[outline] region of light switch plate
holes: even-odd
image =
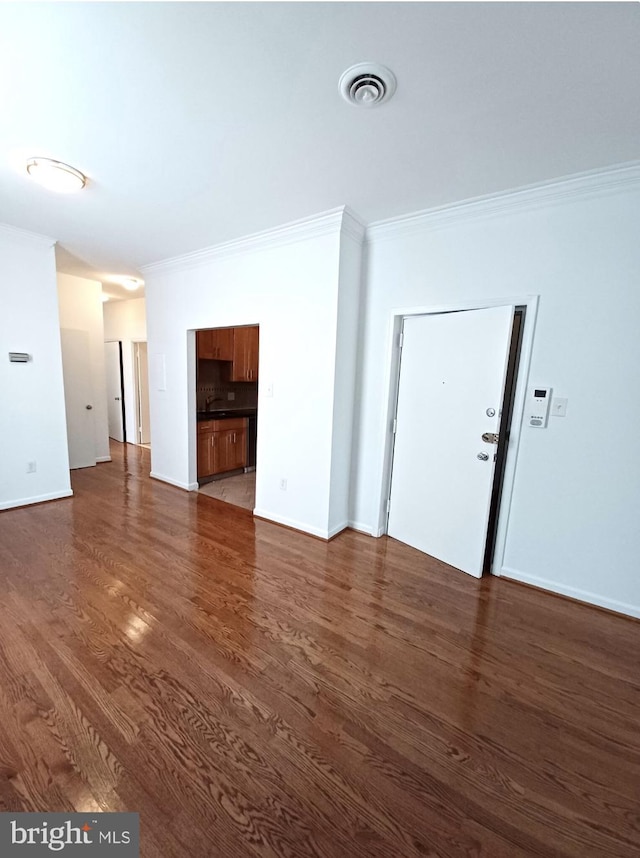
[[[564,417],[566,416],[567,410],[568,398],[554,397],[552,403],[551,412],[551,416]]]

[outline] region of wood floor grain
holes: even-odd
[[[141,854],[147,858],[406,858],[422,856],[502,858],[626,858],[640,854],[639,623],[500,579],[474,580],[392,540],[346,532],[328,544],[253,518],[249,512],[197,493],[188,494],[149,478],[149,450],[113,443],[113,462],[73,473],[74,498],[0,513],[0,810],[137,811],[141,814]]]

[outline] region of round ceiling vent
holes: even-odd
[[[388,100],[394,93],[396,86],[396,79],[392,72],[387,68],[381,65],[373,63],[360,63],[349,68],[342,75],[339,82],[340,92],[343,98],[350,103],[364,107],[371,107],[376,106]]]

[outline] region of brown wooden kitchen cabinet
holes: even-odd
[[[247,326],[234,328],[233,347],[233,360],[230,381],[258,381],[259,326]]]
[[[202,421],[198,423],[197,444],[197,475],[199,479],[242,468],[246,465],[247,418],[230,418],[228,419]]]
[[[204,359],[233,361],[234,357],[234,328],[221,328],[215,329],[196,331],[196,346],[198,359]]]
[[[242,468],[246,465],[246,429],[244,424],[242,428],[233,429],[229,428],[213,433],[213,473],[217,474]],[[246,425],[246,421],[225,421],[234,423],[241,422]]]
[[[213,451],[212,430],[205,428],[205,424],[199,422],[197,436],[197,475],[198,479],[209,476],[213,474]],[[212,421],[207,421],[207,428]]]

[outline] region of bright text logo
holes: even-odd
[[[95,815],[52,813],[39,814],[33,813],[0,813],[0,855],[4,858],[22,857],[39,858],[55,853],[77,858],[109,856],[113,858],[139,858],[139,818],[137,813],[104,813]]]

